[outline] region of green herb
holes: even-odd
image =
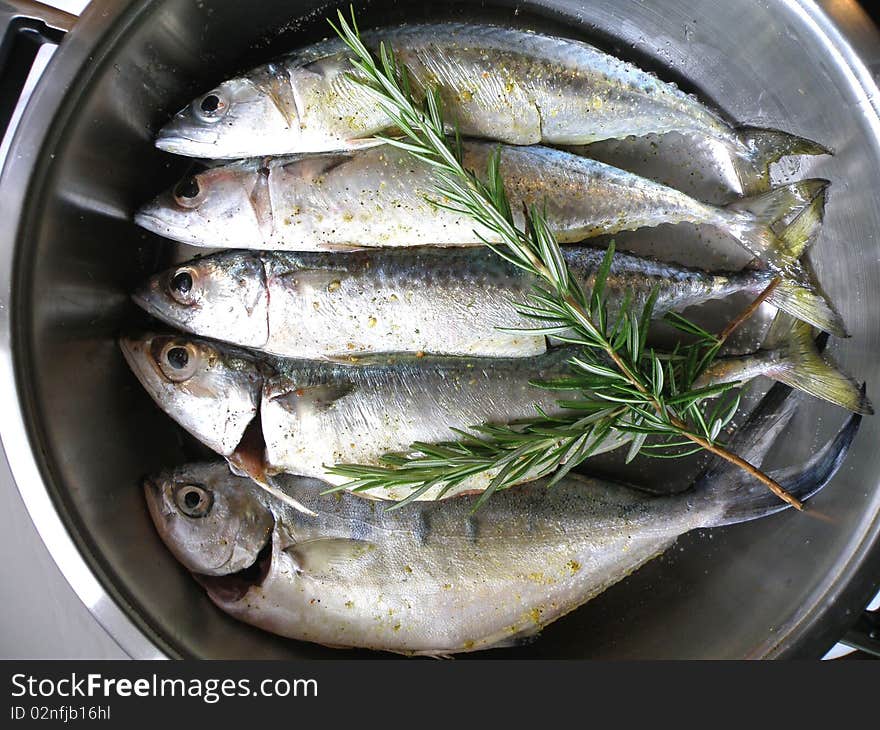
[[[340,11],[337,25],[330,24],[352,51],[353,78],[367,91],[395,125],[399,138],[381,137],[387,144],[400,148],[434,168],[436,204],[469,216],[479,227],[491,230],[500,243],[483,241],[500,256],[533,276],[538,282],[519,311],[536,323],[528,332],[549,335],[579,347],[578,354],[570,359],[571,376],[537,385],[567,392],[571,397],[560,401],[567,417],[551,417],[539,411],[537,417],[503,426],[479,426],[471,433],[455,430],[459,440],[435,444],[413,443],[413,454],[385,454],[380,465],[337,464],[327,471],[351,479],[340,488],[355,491],[395,487],[413,490],[397,507],[437,487],[441,496],[478,473],[494,475],[475,508],[498,490],[555,471],[553,483],[602,447],[629,442],[628,460],[641,453],[657,457],[677,457],[706,449],[746,470],[795,507],[802,506],[775,481],[721,445],[717,439],[738,410],[738,396],[725,393],[739,383],[694,389],[693,383],[715,357],[723,341],[741,317],[718,338],[676,314],[667,320],[695,341],[670,353],[658,353],[646,346],[656,290],[638,314],[625,300],[613,322],[605,302],[605,286],[615,249],[612,242],[588,292],[572,276],[542,210],[534,206],[524,209],[524,226],[516,225],[500,173],[500,152],[491,155],[484,180],[463,166],[459,136],[448,139],[437,89],[423,89],[424,102],[416,101],[409,73],[386,44],[380,43],[378,60],[362,43],[353,12],[350,25]]]

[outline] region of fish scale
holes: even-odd
[[[451,427],[465,428],[485,423],[503,423],[536,415],[536,406],[550,415],[561,413],[555,393],[529,385],[531,380],[555,377],[568,371],[569,350],[560,349],[535,360],[515,360],[394,358],[390,363],[366,360],[355,367],[340,365],[310,365],[291,360],[274,361],[275,375],[265,382],[260,413],[267,460],[274,469],[345,483],[345,478],[326,475],[326,465],[338,463],[374,463],[383,453],[408,451],[413,441],[440,442],[457,438]],[[471,477],[446,495],[450,496],[471,489],[484,489],[495,474],[489,472]],[[409,494],[409,489],[374,490],[364,494],[384,499],[402,499]],[[424,494],[426,498],[436,498],[439,488]],[[620,436],[608,441],[607,447],[619,443]]]

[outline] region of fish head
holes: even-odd
[[[143,206],[135,213],[134,220],[140,226],[162,236],[197,246],[224,248],[265,248],[265,240],[271,231],[272,220],[268,181],[268,169],[252,163],[238,163],[212,167],[184,178],[173,187]]]
[[[256,149],[263,154],[275,154],[298,150],[296,141],[300,131],[289,87],[277,89],[270,83],[274,77],[264,72],[252,74],[253,78],[241,77],[227,80],[196,99],[177,113],[159,132],[155,143],[158,148],[176,154],[199,158],[232,159],[253,157]],[[279,92],[288,103],[280,104]],[[264,76],[268,76],[270,84],[268,88]]]
[[[189,332],[251,347],[259,348],[265,345],[269,337],[268,320],[268,293],[262,259],[256,254],[244,252],[232,252],[196,259],[155,275],[132,293],[133,300],[145,310],[162,321]]]
[[[209,576],[226,576],[245,570],[255,564],[264,548],[268,545],[275,522],[273,514],[261,497],[260,489],[249,479],[232,475],[225,463],[188,465],[144,480],[144,490],[149,513],[162,540],[178,560],[190,571]]]
[[[263,380],[260,364],[245,352],[184,336],[148,333],[143,335],[121,337],[120,344],[123,354],[133,372],[158,406],[190,433],[219,454],[229,457],[241,442],[248,426],[257,415]]]

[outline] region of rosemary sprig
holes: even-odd
[[[493,240],[481,239],[500,256],[538,280],[525,304],[517,305],[520,312],[537,323],[529,332],[552,335],[580,348],[569,362],[572,376],[543,386],[577,393],[577,397],[559,403],[572,412],[568,418],[553,418],[539,412],[538,417],[507,426],[478,426],[471,433],[456,431],[459,440],[437,444],[412,444],[413,454],[385,454],[380,465],[337,464],[327,471],[351,479],[339,489],[358,491],[380,487],[405,487],[412,490],[401,505],[437,487],[440,496],[477,473],[491,473],[493,478],[477,503],[477,508],[497,490],[556,471],[555,481],[611,440],[630,443],[628,460],[641,453],[672,458],[705,449],[747,471],[796,508],[803,506],[771,478],[725,447],[717,440],[738,409],[738,397],[721,398],[710,412],[706,401],[720,396],[738,383],[693,390],[693,382],[712,360],[733,327],[716,337],[677,315],[669,318],[672,324],[697,340],[671,353],[658,353],[646,347],[656,291],[637,315],[626,300],[612,322],[605,300],[605,286],[614,253],[613,242],[587,293],[571,274],[542,211],[533,206],[524,209],[524,225],[516,224],[500,173],[500,151],[490,156],[485,181],[463,166],[459,136],[448,140],[438,90],[423,89],[424,103],[416,102],[409,72],[385,43],[380,43],[378,61],[363,43],[353,13],[350,26],[340,11],[333,28],[352,51],[353,77],[394,123],[400,138],[381,137],[386,143],[406,151],[433,168],[438,205],[469,216],[478,227],[492,232]]]

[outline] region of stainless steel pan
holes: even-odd
[[[237,623],[216,611],[155,537],[138,485],[142,475],[198,454],[195,447],[152,404],[127,370],[114,341],[121,327],[138,316],[125,293],[170,254],[168,245],[130,224],[131,210],[182,172],[183,165],[152,149],[151,136],[169,113],[224,76],[327,33],[323,18],[333,10],[319,3],[264,0],[258,3],[179,0],[95,0],[61,45],[43,76],[18,126],[0,183],[0,423],[5,450],[24,500],[44,540],[73,587],[113,636],[132,656],[261,657],[324,657],[350,654],[278,639]],[[433,3],[358,3],[362,25],[430,17],[480,17],[586,37],[706,96],[741,123],[779,127],[820,141],[836,150],[835,157],[804,161],[795,174],[827,177],[834,182],[825,231],[813,258],[826,289],[841,310],[854,336],[831,350],[846,368],[866,380],[876,403],[880,379],[880,229],[880,122],[875,74],[880,68],[880,36],[855,1],[651,0],[542,0],[523,3],[489,2],[479,6]],[[515,657],[818,657],[851,625],[880,580],[880,419],[867,419],[845,466],[805,515],[786,513],[754,523],[686,537],[668,554],[547,630],[538,643],[499,655]],[[797,420],[777,458],[790,462],[804,458],[841,415],[816,401]],[[69,20],[57,15],[36,28],[48,36]],[[13,11],[5,20],[35,15]]]

